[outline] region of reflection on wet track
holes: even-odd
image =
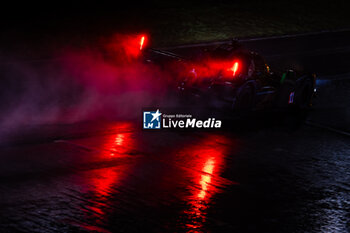
[[[347,136],[350,130],[349,117],[350,96],[349,67],[349,31],[341,31],[308,36],[276,38],[260,40],[245,40],[245,46],[264,55],[271,67],[281,70],[292,69],[314,72],[318,75],[317,97],[307,120],[316,124],[312,127],[305,125],[290,129],[288,124],[295,126],[294,119],[289,118],[281,125],[250,127],[239,127],[247,130],[234,132],[235,127],[218,132],[199,132],[141,131],[139,122],[83,122],[74,124],[40,125],[27,128],[22,128],[14,123],[9,124],[19,129],[14,135],[1,132],[0,151],[0,233],[15,232],[239,232],[267,232],[271,233],[306,232],[350,232],[350,142]],[[112,101],[112,113],[127,108],[124,97],[137,104],[140,100],[134,92]],[[24,71],[20,69],[10,75],[17,66],[11,64],[7,69],[4,65],[5,76],[9,73],[11,83],[16,83],[21,75],[32,69],[30,64]],[[16,122],[23,117],[22,111],[28,109],[26,103],[23,108],[14,108],[14,119],[3,113],[5,122]],[[170,50],[181,55],[193,55],[200,47],[186,47]],[[54,112],[40,105],[39,118],[50,118]],[[35,62],[33,67],[56,67],[55,61],[47,63]],[[74,108],[79,116],[87,114],[85,103],[82,112]],[[33,93],[32,97],[24,100],[31,102],[38,93]],[[67,90],[66,86],[59,83],[58,89]],[[92,78],[93,83],[102,84],[101,80]],[[87,109],[96,108],[93,100]],[[50,91],[49,100],[56,100]],[[52,101],[54,106],[62,101]],[[339,135],[340,130],[348,132]],[[31,118],[24,115],[25,121]],[[103,110],[103,104],[97,108]],[[322,130],[317,125],[325,126]]]
[[[113,207],[111,196],[120,184],[119,183],[127,173],[128,165],[115,167],[113,166],[89,171],[89,173],[82,182],[88,184],[93,188],[90,190],[86,190],[81,194],[89,193],[89,198],[84,205],[83,212],[86,214],[84,224],[78,224],[82,228],[90,231],[105,232],[110,232],[101,227],[97,227],[107,220]],[[134,140],[131,132],[126,131],[134,126],[130,123],[123,123],[113,126],[114,130],[120,131],[120,133],[112,134],[104,137],[101,144],[100,153],[99,153],[102,160],[108,161],[109,160],[113,161],[128,156],[133,149]]]
[[[346,193],[350,188],[346,181],[349,176],[349,144],[345,138],[341,138],[309,128],[305,128],[293,134],[271,130],[258,131],[239,135],[229,132],[216,132],[186,133],[157,131],[149,132],[137,130],[137,124],[130,122],[117,122],[103,127],[104,133],[82,135],[61,140],[56,142],[1,149],[0,216],[0,226],[12,232],[22,231],[51,232],[143,232],[147,231],[156,232],[255,232],[259,231],[278,232],[291,232],[300,231],[315,232],[325,230],[346,231],[347,217],[350,200]]]
[[[206,209],[210,208],[211,198],[225,186],[228,182],[220,178],[221,169],[224,169],[224,157],[228,149],[227,144],[229,141],[223,136],[207,134],[199,140],[183,148],[173,148],[167,152],[171,155],[168,161],[164,161],[155,154],[149,155],[154,163],[165,162],[168,166],[174,163],[175,169],[175,174],[181,173],[177,178],[171,180],[173,186],[185,191],[181,191],[179,196],[186,204],[183,209],[179,213],[183,222],[180,224],[183,229],[189,232],[204,231],[203,224],[206,220]],[[141,177],[136,177],[136,181],[133,173],[134,165],[123,165],[116,167],[108,167],[89,171],[87,179],[82,181],[92,187],[92,189],[83,191],[83,196],[89,193],[89,199],[84,203],[85,223],[78,225],[83,229],[99,231],[106,231],[104,228],[111,212],[115,207],[115,195],[119,196],[119,190],[125,191],[128,188],[123,186],[137,181]],[[101,153],[101,158],[116,160],[123,157],[129,157],[131,153],[137,149],[135,139],[130,131],[125,133],[119,133],[105,137],[102,144]],[[166,171],[164,173],[160,173],[156,180],[144,180],[153,184],[159,184],[160,187],[153,188],[161,193],[169,193],[173,188],[166,185],[162,185],[163,176],[173,176]],[[138,171],[146,169],[138,167]],[[88,226],[87,222],[93,223]]]
[[[186,156],[192,161],[191,165],[193,166],[193,181],[196,185],[191,194],[187,199],[188,205],[189,206],[184,212],[187,216],[186,222],[185,226],[189,232],[194,232],[199,230],[203,231],[203,224],[206,220],[206,209],[210,207],[211,197],[220,190],[218,187],[223,184],[213,180],[213,176],[219,176],[224,165],[223,161],[227,150],[226,146],[222,144],[228,141],[223,137],[209,135],[200,141],[200,142],[187,148],[180,152]],[[220,140],[220,144],[216,143]],[[202,172],[198,172],[199,169]]]

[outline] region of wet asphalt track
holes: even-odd
[[[0,148],[0,232],[196,232],[350,232],[350,138],[343,133],[349,132],[349,116],[350,80],[347,75],[350,65],[350,32],[339,32],[310,36],[246,42],[246,45],[264,54],[272,67],[283,68],[287,64],[311,71],[318,71],[320,78],[318,85],[318,97],[307,120],[310,124],[301,124],[300,128],[290,127],[292,120],[288,118],[279,123],[237,131],[229,129],[218,132],[141,132],[138,122],[89,122],[70,125],[48,125],[25,132],[20,139]],[[176,52],[192,52],[190,47]]]

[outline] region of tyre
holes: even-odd
[[[245,85],[239,92],[237,95],[236,100],[234,106],[234,110],[241,113],[248,113],[253,110],[254,106],[255,99],[254,94],[253,88],[249,85]]]
[[[295,92],[296,84],[296,76],[294,72],[293,71],[289,71],[285,73],[284,73],[281,80],[281,84],[279,88],[277,93],[277,97],[275,100],[275,106],[280,109],[289,109],[295,107],[293,103],[292,105],[288,102],[290,102],[290,97],[291,93]]]
[[[303,109],[309,109],[311,106],[311,102],[313,94],[313,87],[311,79],[305,79],[302,84],[297,88],[296,93],[296,104],[298,108]]]

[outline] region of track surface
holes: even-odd
[[[141,132],[138,122],[91,122],[69,125],[49,125],[23,132],[13,143],[0,147],[0,232],[7,232],[154,232],[343,232],[350,232],[350,161],[349,120],[350,81],[347,74],[350,66],[350,32],[337,32],[288,38],[248,41],[244,42],[246,46],[263,54],[274,69],[284,69],[290,66],[319,74],[318,95],[313,110],[307,118],[308,123],[296,128],[290,126],[292,120],[287,119],[281,123],[251,128],[245,131],[228,129],[220,132]],[[182,54],[194,52],[199,47],[171,49]]]

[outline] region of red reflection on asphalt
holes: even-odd
[[[110,191],[111,186],[117,182],[118,176],[120,172],[115,170],[114,168],[107,168],[103,169],[100,169],[95,172],[94,173],[95,178],[91,180],[94,187],[94,190],[96,197],[99,201],[103,201],[107,200],[111,190]],[[97,212],[104,212],[101,210]]]
[[[121,132],[110,136],[106,139],[105,143],[102,148],[101,153],[104,158],[111,161],[117,160],[121,158],[129,156],[128,154],[133,148],[133,144],[134,144],[131,131],[126,130],[133,126],[129,123],[123,123],[116,128],[116,130]],[[119,175],[125,166],[121,166],[115,167],[114,166],[98,170],[98,173],[102,173],[96,177],[93,181],[95,188],[95,192],[101,197],[106,197],[110,194],[109,189],[112,185],[116,183]]]
[[[132,146],[131,139],[131,134],[129,133],[118,133],[120,134],[116,134],[111,140],[110,144],[107,144],[105,148],[105,150],[109,151],[110,152],[109,155],[113,157],[116,156],[127,156],[127,154],[130,150]]]
[[[85,207],[87,211],[83,211],[87,214],[86,218],[95,221],[96,225],[99,225],[100,221],[107,218],[108,212],[110,208],[110,195],[117,192],[116,188],[127,172],[125,171],[130,168],[127,164],[123,164],[120,159],[124,159],[133,148],[134,143],[132,133],[128,130],[132,126],[128,123],[120,125],[116,126],[115,130],[120,132],[107,137],[101,148],[101,158],[106,164],[107,167],[89,171],[89,184],[92,188],[92,192],[93,196]],[[89,229],[90,226],[83,224],[85,225],[81,225],[82,228]],[[117,166],[113,163],[116,162]]]
[[[128,156],[128,154],[132,149],[134,145],[132,137],[132,132],[129,130],[133,128],[133,126],[131,123],[127,122],[125,123],[119,124],[114,127],[113,130],[119,132],[117,131],[121,132],[116,134],[112,135],[106,139],[102,148],[103,153],[102,151],[101,155],[105,158],[114,157],[121,157]]]
[[[208,174],[201,175],[200,183],[201,187],[201,190],[198,195],[198,198],[203,199],[205,198],[207,192],[209,187],[211,187],[207,185],[211,183],[211,175],[213,174],[213,170],[215,165],[215,158],[211,157],[206,161],[206,162],[203,168],[203,172],[204,172]]]
[[[217,178],[221,173],[224,165],[223,162],[227,146],[225,144],[227,140],[226,138],[219,136],[212,135],[207,137],[196,145],[191,146],[183,151],[183,155],[187,156],[191,159],[192,171],[191,177],[193,177],[192,184],[196,188],[188,187],[192,191],[187,201],[189,208],[184,211],[187,217],[187,222],[185,226],[188,232],[196,232],[203,227],[203,224],[206,220],[206,210],[210,207],[210,203],[213,196],[220,191],[219,186],[221,185]]]

